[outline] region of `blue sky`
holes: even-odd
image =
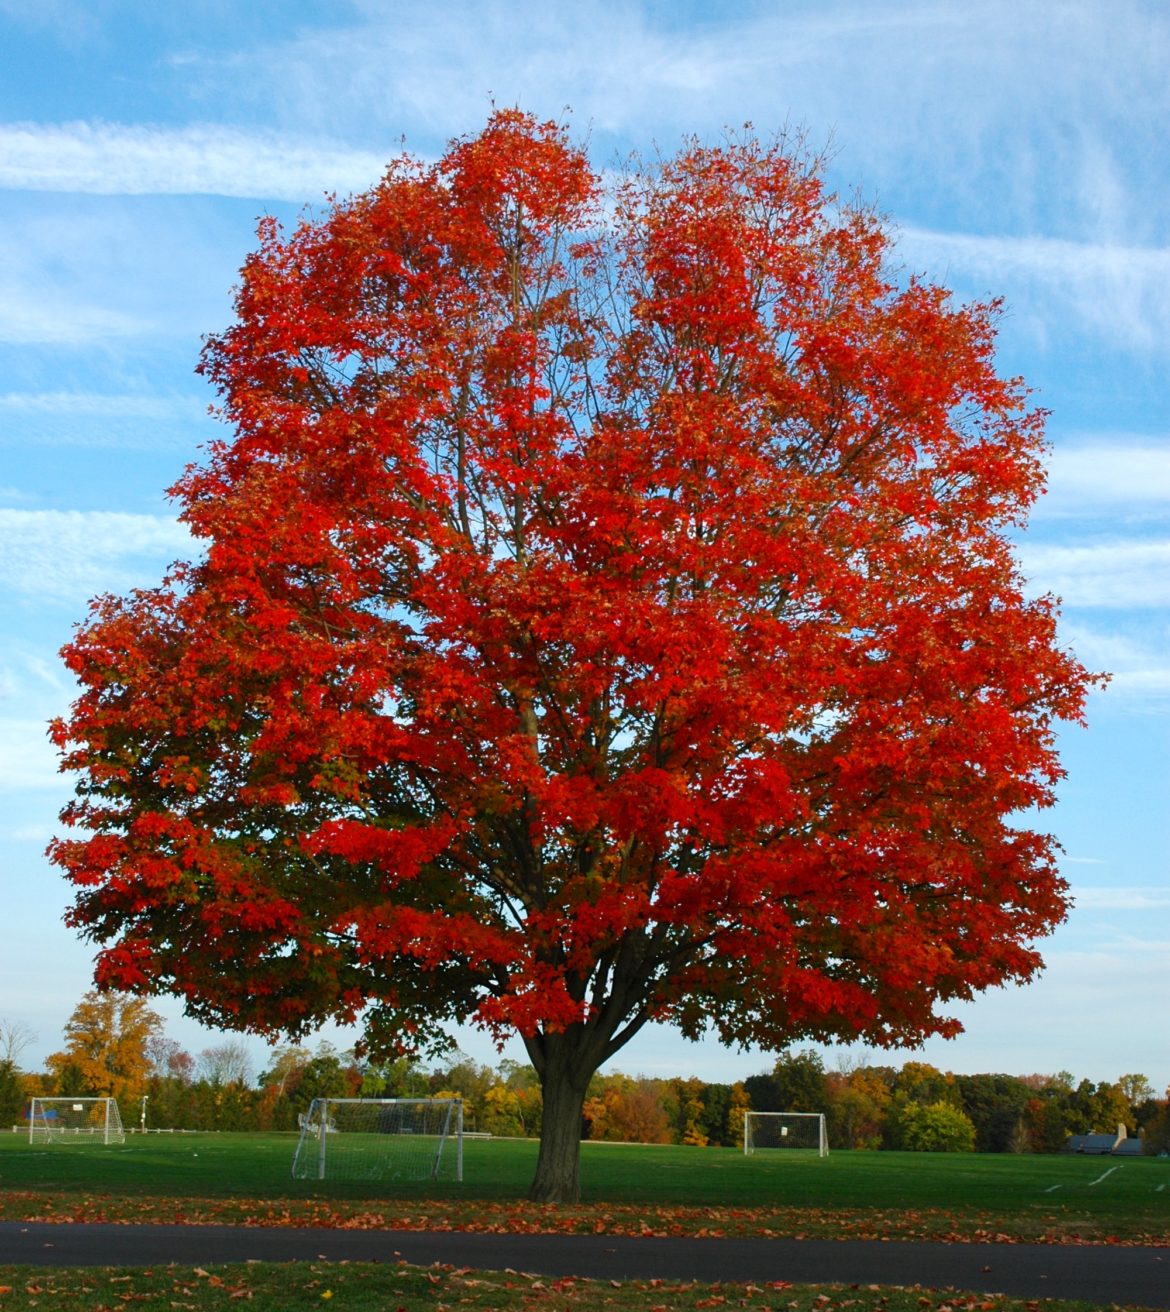
[[[1077,907],[1046,945],[1047,973],[1026,989],[992,993],[962,1011],[967,1034],[919,1055],[952,1071],[1069,1072],[1099,1080],[1142,1071],[1162,1090],[1170,1081],[1166,1020],[1170,994],[1170,389],[1170,151],[1170,9],[1159,0],[774,0],[770,3],[369,2],[0,0],[0,877],[0,1016],[38,1034],[24,1058],[31,1065],[60,1045],[63,1024],[89,982],[90,950],[60,924],[69,891],[41,855],[66,795],[43,724],[68,704],[71,688],[55,654],[93,594],[150,583],[188,547],[163,491],[214,433],[207,388],[193,373],[201,336],[229,322],[231,286],[264,212],[292,221],[307,204],[369,185],[402,143],[425,157],[482,124],[493,100],[571,121],[602,166],[632,149],[672,151],[685,133],[709,137],[749,120],[764,134],[789,123],[831,150],[830,182],[877,205],[898,232],[901,261],[967,297],[1004,296],[1000,369],[1025,376],[1051,414],[1051,486],[1019,548],[1032,587],[1064,597],[1064,638],[1090,667],[1114,672],[1111,687],[1091,700],[1089,726],[1061,736],[1068,777],[1048,822],[1061,841]],[[619,1069],[730,1080],[766,1067],[770,1060],[654,1032],[615,1059]],[[216,1040],[160,1001],[170,1033],[195,1052]],[[478,1060],[495,1059],[484,1039],[462,1040]]]

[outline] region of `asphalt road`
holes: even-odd
[[[1170,1309],[1170,1248],[744,1239],[668,1239],[609,1236],[507,1235],[448,1232],[365,1231],[225,1226],[0,1223],[0,1265],[90,1266],[199,1265],[253,1260],[406,1261],[423,1266],[434,1262],[484,1269],[512,1269],[548,1275],[603,1279],[658,1278],[676,1280],[914,1285],[1029,1297],[1078,1298],[1099,1303]]]

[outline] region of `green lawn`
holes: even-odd
[[[10,1220],[39,1216],[68,1218],[233,1220],[330,1224],[358,1214],[380,1224],[447,1224],[487,1228],[652,1230],[656,1232],[982,1237],[979,1232],[1003,1233],[1018,1238],[1119,1240],[1170,1243],[1170,1159],[1057,1156],[915,1154],[840,1152],[827,1158],[768,1151],[747,1158],[737,1150],[585,1143],[582,1153],[583,1202],[577,1209],[538,1208],[523,1201],[535,1165],[536,1143],[505,1140],[467,1140],[463,1184],[292,1181],[290,1174],[294,1135],[202,1134],[131,1137],[123,1147],[86,1144],[31,1146],[18,1135],[0,1135],[0,1215]]]
[[[582,1157],[583,1203],[571,1208],[538,1207],[523,1201],[537,1155],[534,1142],[468,1140],[462,1185],[296,1182],[289,1176],[295,1135],[198,1134],[132,1137],[121,1147],[90,1144],[31,1146],[18,1135],[0,1135],[0,1219],[231,1222],[423,1228],[716,1235],[732,1234],[1170,1243],[1170,1160],[839,1152],[824,1160],[798,1154],[743,1154],[734,1150],[584,1144]],[[0,1268],[0,1312],[26,1308],[46,1312],[90,1312],[136,1305],[206,1311],[246,1304],[257,1312],[290,1312],[325,1307],[347,1312],[420,1312],[441,1307],[540,1312],[688,1312],[702,1308],[784,1309],[788,1312],[963,1312],[1082,1312],[1089,1305],[956,1294],[950,1291],[686,1285],[543,1280],[518,1274],[303,1262],[293,1270],[275,1265],[144,1270]]]

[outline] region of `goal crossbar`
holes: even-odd
[[[111,1097],[36,1097],[32,1098],[29,1110],[29,1143],[65,1143],[98,1142],[106,1144],[120,1144],[126,1141],[117,1101]]]
[[[827,1157],[829,1153],[825,1115],[821,1113],[748,1111],[744,1115],[744,1153],[751,1156],[758,1150],[808,1151],[820,1157]]]
[[[301,1120],[301,1131],[292,1164],[293,1179],[414,1180],[463,1179],[463,1104],[460,1098],[353,1099],[349,1098],[315,1098]]]

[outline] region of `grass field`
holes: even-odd
[[[18,1135],[0,1135],[0,1218],[245,1221],[264,1223],[346,1224],[363,1217],[384,1225],[669,1233],[814,1235],[820,1237],[1007,1237],[1021,1240],[1170,1243],[1170,1159],[840,1152],[826,1158],[778,1152],[746,1156],[735,1150],[585,1143],[582,1153],[583,1202],[575,1208],[548,1208],[523,1201],[535,1165],[536,1143],[510,1140],[467,1140],[463,1184],[292,1181],[290,1171],[295,1135],[198,1135],[130,1137],[123,1147],[88,1144],[31,1146]]]
[[[535,1143],[504,1140],[466,1142],[464,1183],[437,1185],[292,1181],[290,1174],[295,1135],[197,1135],[131,1137],[125,1145],[30,1146],[20,1135],[0,1135],[0,1220],[215,1222],[602,1233],[961,1239],[1170,1244],[1170,1160],[839,1152],[823,1160],[801,1154],[603,1144],[582,1146],[583,1203],[565,1208],[531,1205],[523,1199],[535,1165]],[[672,1309],[728,1306],[828,1312],[835,1308],[907,1312],[938,1308],[1016,1311],[1042,1304],[883,1290],[754,1290],[744,1287],[590,1286],[588,1282],[544,1282],[504,1273],[397,1270],[352,1265],[301,1269],[292,1281],[282,1269],[260,1266],[212,1271],[45,1272],[16,1268],[0,1269],[0,1312],[16,1307],[79,1312],[134,1305],[204,1309],[235,1306],[243,1299],[254,1309],[345,1308],[417,1312],[424,1308]]]

